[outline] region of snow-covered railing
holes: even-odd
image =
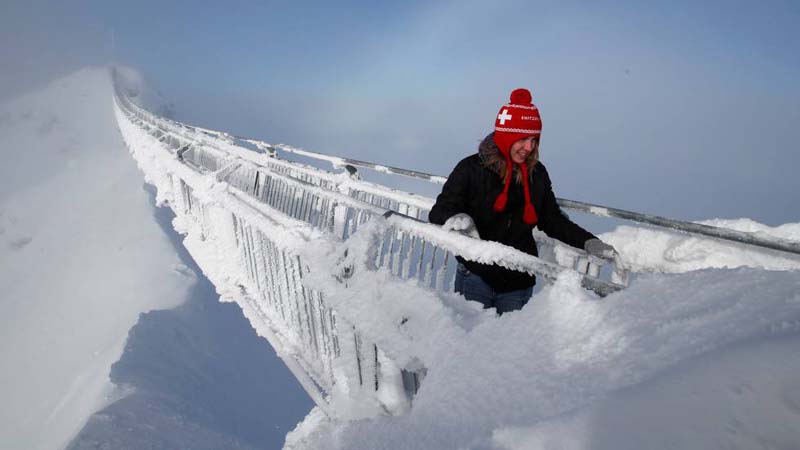
[[[611,217],[670,229],[696,235],[701,235],[718,239],[731,241],[800,255],[800,243],[769,236],[759,236],[741,231],[673,219],[584,202],[561,198],[557,198],[558,205],[564,209],[605,217]],[[251,144],[264,151],[275,153],[281,151],[329,162],[335,167],[351,166],[355,168],[359,167],[382,173],[403,176],[443,185],[447,177],[409,169],[382,165],[370,162],[347,158],[333,156],[306,150],[282,144],[271,144],[261,140],[246,137],[230,136]]]
[[[326,191],[323,195],[339,192],[360,201],[378,207],[371,212],[393,211],[418,219],[425,220],[434,200],[416,194],[404,192],[358,179],[352,170],[336,174],[298,163],[277,159],[275,150],[264,153],[257,153],[233,144],[236,138],[225,133],[188,125],[157,116],[129,101],[128,107],[139,120],[148,127],[157,130],[156,136],[181,154],[182,158],[199,170],[215,172],[237,160],[243,165],[230,173],[228,181],[239,183],[240,187],[251,186],[255,195],[267,195],[266,200],[275,201],[281,198],[273,190],[264,188],[277,173],[286,175],[284,182],[290,183],[289,177],[305,183],[307,189],[316,186]],[[542,235],[540,240],[545,241],[548,245],[561,247],[567,250],[561,253],[573,255],[572,259],[558,261],[563,265],[570,267],[594,279],[601,273],[601,267],[609,262],[588,257],[585,253]],[[619,289],[616,282],[625,280],[625,275],[614,278],[615,283],[593,290],[603,294]],[[340,237],[346,238],[352,225],[345,228],[341,222],[334,225]],[[613,262],[612,274],[622,274],[624,270],[618,260]],[[586,282],[584,286],[604,286],[602,282]],[[287,204],[281,204],[284,208],[299,206],[297,201]],[[369,217],[359,210],[359,221]],[[287,146],[277,146],[276,148],[292,148]],[[328,161],[334,161],[335,157],[328,157]],[[281,212],[293,214],[283,208]],[[326,202],[326,206],[331,206],[332,202]],[[508,251],[515,251],[508,246]],[[267,148],[260,144],[262,150]]]
[[[559,204],[564,208],[596,215],[603,217],[613,217],[657,226],[697,235],[701,235],[784,252],[800,255],[800,243],[771,236],[757,236],[753,234],[731,229],[690,222],[682,221],[646,214],[570,200],[559,199]]]
[[[452,271],[456,254],[468,260],[497,265],[516,271],[525,272],[550,282],[554,282],[560,274],[571,269],[491,241],[483,241],[445,231],[438,226],[423,222],[401,214],[390,211],[384,214],[390,226],[379,239],[374,257],[376,267],[385,267],[398,277],[408,279],[416,279],[419,284],[433,289],[446,290],[451,289]],[[615,269],[611,276],[611,283],[598,278],[598,272],[603,263],[590,257],[585,257],[581,259],[582,286],[604,296],[622,289],[627,285],[627,273],[620,264],[615,265]]]
[[[203,172],[184,162],[169,147],[183,148],[187,144],[172,145],[168,134],[140,122],[124,109],[125,100],[118,98],[118,122],[126,141],[149,181],[157,186],[159,200],[168,204],[176,213],[176,228],[187,234],[186,246],[223,297],[238,302],[253,326],[269,341],[315,402],[332,414],[345,401],[360,403],[359,408],[344,408],[396,414],[406,410],[419,382],[414,373],[403,371],[391,362],[376,345],[327,305],[324,293],[305,285],[304,277],[313,271],[301,254],[303,249],[318,245],[325,248],[331,238],[313,224],[292,218],[233,185],[217,181],[231,166],[221,166],[219,171]],[[276,186],[273,203],[287,208],[295,198],[288,184],[279,191]],[[321,203],[309,206],[320,218]],[[207,161],[212,166],[223,160]],[[316,267],[317,272],[329,269]]]
[[[568,199],[558,198],[557,201],[562,208],[603,217],[611,217],[661,227],[694,235],[698,235],[800,255],[800,243],[774,237],[754,234],[731,229],[690,222]],[[271,144],[258,139],[236,136],[222,132],[171,122],[180,128],[194,130],[204,135],[230,142],[237,141],[250,144],[261,151],[274,156],[280,151],[331,163],[334,168],[347,168],[351,175],[356,175],[358,167],[389,174],[403,176],[443,185],[447,178],[443,176],[402,168],[389,166],[348,158],[333,156],[298,148],[283,144]],[[365,193],[362,198],[380,206],[405,213],[400,202],[394,208],[390,203],[391,193],[399,194],[401,198],[412,199],[414,204],[410,215],[421,219],[433,204],[432,200],[406,193],[399,193],[391,190],[389,195],[379,187],[377,191],[368,183],[364,183]],[[353,194],[359,193],[358,189],[353,188]],[[156,117],[145,111],[149,117]]]
[[[537,275],[549,282],[562,272],[580,268],[584,286],[602,295],[624,288],[627,275],[616,267],[610,281],[599,278],[602,261],[591,259],[577,249],[567,268],[495,243],[478,241],[423,222],[433,200],[358,179],[352,170],[336,173],[277,158],[274,152],[261,153],[236,145],[229,135],[183,124],[152,114],[132,102],[116,84],[117,120],[130,149],[149,181],[158,187],[158,198],[176,211],[176,228],[187,234],[186,246],[224,297],[238,302],[259,333],[267,338],[317,404],[330,412],[339,409],[343,401],[360,404],[359,410],[398,414],[408,409],[425,368],[397,366],[376,341],[359,331],[364,324],[351,323],[327,301],[327,291],[306,279],[327,275],[346,289],[355,270],[386,271],[399,281],[417,279],[417,285],[434,292],[451,292],[455,269],[455,255]],[[325,249],[339,253],[338,263],[322,265],[317,257]],[[390,354],[394,353],[392,342],[383,342]],[[366,261],[366,265],[353,265],[353,258]]]

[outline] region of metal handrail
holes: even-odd
[[[462,234],[445,231],[438,226],[421,221],[413,217],[392,211],[387,211],[383,216],[404,231],[411,234],[420,233],[420,227],[424,227],[426,237],[436,242],[437,246],[458,255],[459,249],[469,248],[473,254],[492,253],[491,250],[502,248],[505,257],[499,261],[488,259],[484,261],[479,261],[474,257],[466,259],[495,264],[507,269],[540,276],[550,282],[555,282],[559,275],[570,269],[496,242],[479,240]],[[577,272],[581,277],[581,285],[603,297],[615,292],[625,289],[625,285],[607,281],[585,274]],[[416,222],[415,226],[409,226],[409,223]],[[435,239],[446,235],[446,239]],[[608,260],[613,263],[613,259]]]
[[[587,203],[564,199],[558,199],[559,205],[566,208],[603,217],[611,217],[649,224],[693,234],[699,234],[711,237],[800,255],[800,243],[778,238],[756,236],[752,234],[726,228],[672,219]]]
[[[419,179],[438,184],[444,184],[448,178],[438,175],[430,174],[425,172],[391,166],[387,166],[365,161],[350,158],[333,156],[302,149],[284,144],[270,144],[257,139],[233,135],[235,138],[254,145],[260,149],[270,151],[275,151],[279,150],[295,154],[329,162],[336,167],[341,167],[347,165],[369,169],[378,172],[393,174]]]
[[[562,208],[603,217],[612,217],[705,236],[800,255],[800,242],[796,242],[778,238],[758,236],[737,230],[678,220],[589,203],[562,198],[556,198],[557,202]],[[233,136],[263,149],[278,150],[330,162],[335,166],[349,165],[368,169],[384,173],[394,174],[440,184],[446,183],[447,177],[403,168],[380,165],[375,163],[340,157],[336,157],[316,152],[301,149],[282,144],[275,145],[251,138]]]

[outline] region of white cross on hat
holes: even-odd
[[[497,115],[500,122],[500,125],[504,125],[506,120],[511,120],[512,116],[508,114],[508,110],[507,109],[503,109],[501,114]]]

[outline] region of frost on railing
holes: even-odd
[[[385,413],[399,414],[407,409],[420,381],[414,373],[403,371],[392,363],[377,346],[326,304],[324,293],[308,287],[302,280],[312,269],[302,258],[300,250],[309,246],[330,247],[321,241],[336,240],[333,231],[345,239],[370,217],[382,211],[344,195],[330,192],[319,186],[243,162],[239,163],[160,129],[123,106],[125,101],[119,98],[117,116],[123,136],[149,181],[158,187],[160,202],[169,204],[177,213],[176,228],[187,234],[185,244],[224,298],[237,301],[261,335],[267,338],[314,400],[331,413],[358,415]],[[224,177],[227,183],[219,183],[216,177],[232,164],[242,164]],[[188,145],[194,149],[178,158],[176,151]]]
[[[238,302],[258,333],[267,338],[317,404],[331,414],[354,417],[381,413],[400,414],[408,409],[425,370],[401,350],[406,344],[383,338],[378,331],[364,332],[369,326],[352,318],[352,306],[340,301],[332,306],[330,293],[346,291],[355,271],[383,271],[399,282],[416,281],[416,285],[432,293],[451,293],[457,256],[533,274],[548,282],[570,269],[493,242],[478,241],[424,222],[433,200],[361,180],[353,170],[334,173],[277,158],[274,151],[257,152],[236,145],[230,135],[187,125],[153,115],[118,92],[115,97],[117,120],[126,142],[149,182],[158,187],[158,202],[168,204],[176,213],[175,227],[187,235],[185,245],[224,298]],[[615,276],[610,282],[599,279],[601,260],[590,260],[577,249],[566,265],[581,269],[584,286],[604,296],[621,288],[624,277]],[[369,299],[353,298],[352,302],[369,308]],[[406,317],[389,318],[403,324]],[[324,256],[336,256],[331,263]]]

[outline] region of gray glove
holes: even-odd
[[[442,226],[442,229],[448,231],[456,231],[468,236],[478,239],[480,239],[480,237],[473,219],[467,214],[463,213],[459,213],[448,218]]]
[[[617,252],[613,247],[607,244],[596,238],[593,238],[586,241],[584,245],[584,250],[590,255],[601,258],[606,259],[613,259]]]

